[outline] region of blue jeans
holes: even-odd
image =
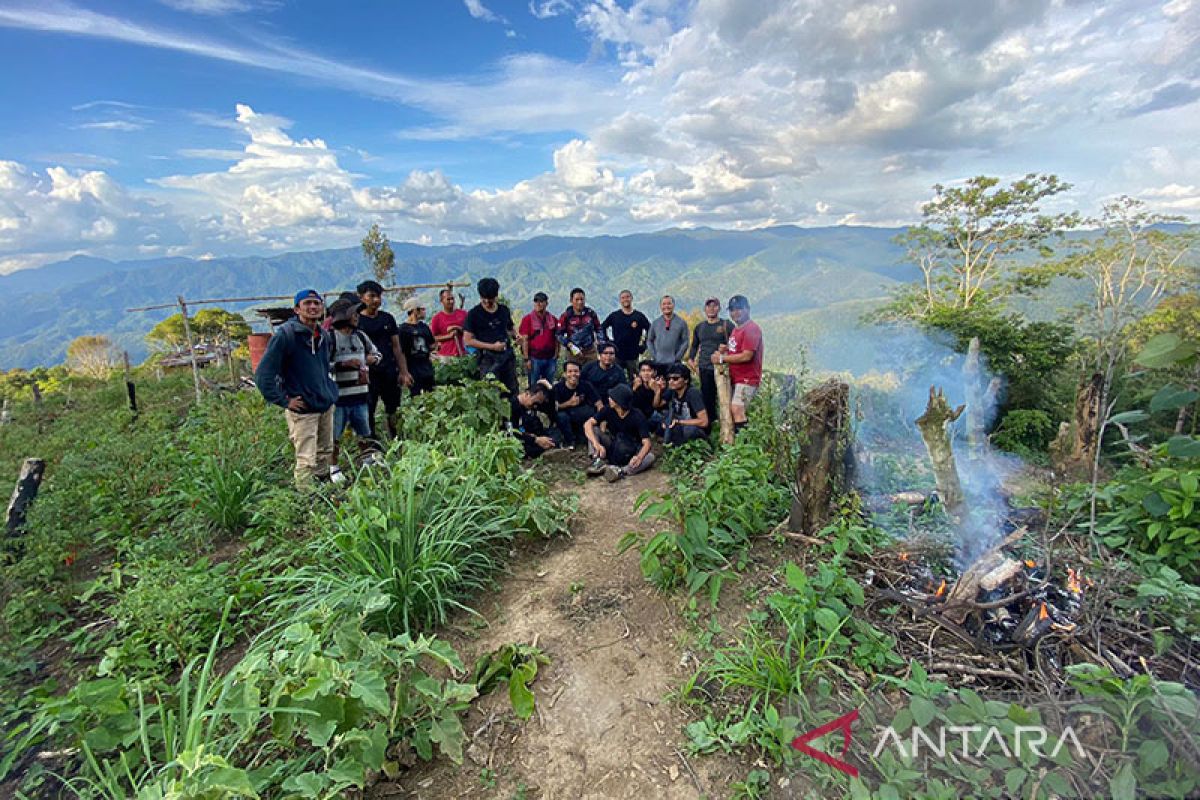
[[[531,367],[529,373],[529,385],[532,389],[539,379],[544,379],[554,384],[557,368],[557,361],[555,358],[541,359],[533,358],[531,361]]]
[[[335,442],[340,439],[347,426],[351,428],[359,438],[371,438],[369,404],[364,402],[348,406],[336,406],[334,415],[333,438]]]

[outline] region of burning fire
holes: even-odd
[[[899,560],[906,563],[909,559],[909,554],[906,552],[899,552]]]
[[[1038,614],[1038,620],[1041,621],[1049,618],[1049,614],[1047,606],[1045,602],[1041,602]]]
[[[1073,568],[1068,568],[1068,572],[1066,585],[1068,590],[1072,593],[1078,595],[1082,593],[1082,587],[1080,579],[1082,576],[1082,570],[1078,574]]]
[[[1027,568],[1032,569],[1036,568],[1037,564],[1035,560],[1030,559],[1026,559],[1024,563]]]
[[[947,586],[946,580],[942,579],[940,584],[937,589],[934,595],[935,597],[939,598],[943,596],[946,590]]]

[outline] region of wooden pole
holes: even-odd
[[[124,378],[126,387],[130,411],[136,416],[138,412],[136,396],[136,389],[131,377],[131,369],[128,351],[123,351]]]
[[[941,389],[930,387],[928,406],[923,415],[916,421],[929,455],[941,501],[947,512],[953,516],[958,516],[964,504],[965,500],[952,447],[949,426],[964,412],[964,405],[951,409]]]
[[[194,381],[194,386],[197,404],[201,401],[202,397],[201,386],[198,366],[195,355],[195,345],[188,315],[187,304],[182,296],[178,296],[177,299],[181,311],[183,323],[189,351],[189,358]]]
[[[848,444],[849,406],[849,385],[839,380],[831,380],[816,387],[798,400],[804,413],[804,438],[797,464],[793,497],[788,523],[789,530],[814,535],[826,526],[831,517],[837,496],[846,486],[846,448]]]
[[[28,508],[36,497],[45,469],[45,460],[37,458],[26,458],[23,463],[6,514],[6,535],[10,537],[15,535],[24,527]]]
[[[734,441],[734,425],[731,406],[732,392],[727,364],[722,363],[715,366],[715,379],[718,397],[720,424],[720,436],[722,444],[731,445]]]
[[[11,417],[8,398],[4,398],[2,408],[0,408],[0,425],[5,425],[9,423],[11,419]]]
[[[268,301],[292,300],[294,295],[283,295],[281,296],[265,296],[224,298],[191,300],[185,301],[190,305],[222,303],[242,303]],[[385,287],[384,292],[391,292],[429,288],[454,287],[463,287],[471,285],[465,282],[452,282],[448,283],[428,283]],[[178,303],[168,303],[141,307],[126,308],[125,312],[136,312],[174,308]],[[331,291],[323,293],[327,295],[336,295],[338,291]]]

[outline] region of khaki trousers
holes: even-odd
[[[314,479],[326,479],[329,475],[333,451],[333,421],[335,408],[331,407],[321,414],[311,413],[302,414],[285,409],[289,437],[295,449],[295,459],[294,478],[297,485],[302,486],[309,484]]]

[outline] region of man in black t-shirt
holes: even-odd
[[[656,428],[661,419],[657,420],[653,417],[661,404],[661,396],[665,389],[665,382],[654,363],[648,360],[643,360],[638,367],[638,373],[633,382],[633,407],[642,412],[651,423],[652,430]]]
[[[711,421],[716,418],[718,399],[716,384],[715,366],[712,362],[712,355],[719,351],[721,345],[726,345],[734,329],[733,323],[720,317],[720,300],[716,297],[709,297],[704,304],[705,320],[697,324],[693,330],[692,342],[687,355],[687,361],[693,371],[698,373],[698,383]]]
[[[691,372],[685,364],[677,363],[668,368],[667,377],[669,388],[662,398],[666,409],[666,416],[664,422],[663,441],[666,446],[678,445],[697,439],[703,438],[707,435],[710,422],[701,392],[691,385]]]
[[[400,345],[396,320],[390,313],[381,310],[383,288],[377,281],[367,280],[355,287],[363,307],[359,314],[358,329],[369,338],[381,354],[380,363],[370,366],[369,379],[369,418],[372,438],[378,440],[375,418],[378,402],[383,401],[389,434],[394,438],[397,430],[397,417],[401,395],[401,387],[412,382],[405,356]]]
[[[526,458],[537,458],[544,455],[550,460],[561,460],[569,456],[570,451],[560,446],[562,436],[555,422],[555,411],[552,385],[546,379],[541,379],[529,389],[511,398],[512,413],[511,417],[512,433],[521,440]]]
[[[643,414],[632,406],[632,391],[629,386],[619,385],[609,392],[608,407],[599,411],[584,424],[584,433],[589,443],[589,449],[595,459],[587,469],[587,476],[593,477],[603,474],[608,482],[614,482],[625,476],[640,473],[653,465],[655,459],[651,447],[649,423]]]
[[[510,311],[507,306],[498,303],[499,283],[494,278],[488,277],[480,280],[477,285],[480,302],[468,312],[464,328],[464,342],[466,346],[475,348],[480,377],[493,376],[507,388],[507,396],[515,395],[518,390],[515,356],[509,340],[514,336],[514,325]]]
[[[432,331],[424,321],[426,312],[426,308],[419,298],[411,297],[403,303],[403,309],[407,315],[407,321],[399,326],[399,337],[402,350],[407,361],[412,380],[409,386],[411,395],[416,396],[434,388],[434,367],[432,361],[432,354],[436,344]]]
[[[629,381],[633,381],[637,373],[637,363],[641,354],[645,349],[644,341],[651,324],[646,316],[632,307],[633,297],[629,290],[622,290],[619,295],[619,308],[606,317],[601,326],[605,334],[616,346],[616,356],[618,363],[625,372]]]
[[[562,435],[564,447],[573,447],[584,424],[596,411],[603,407],[600,396],[592,386],[581,379],[581,371],[579,365],[573,362],[567,362],[564,366],[564,376],[554,387],[554,399],[556,407],[558,426]]]
[[[607,396],[608,391],[618,385],[628,383],[626,373],[616,362],[616,347],[610,342],[603,342],[598,347],[598,360],[584,365],[582,373],[582,380],[590,383],[601,397]]]

